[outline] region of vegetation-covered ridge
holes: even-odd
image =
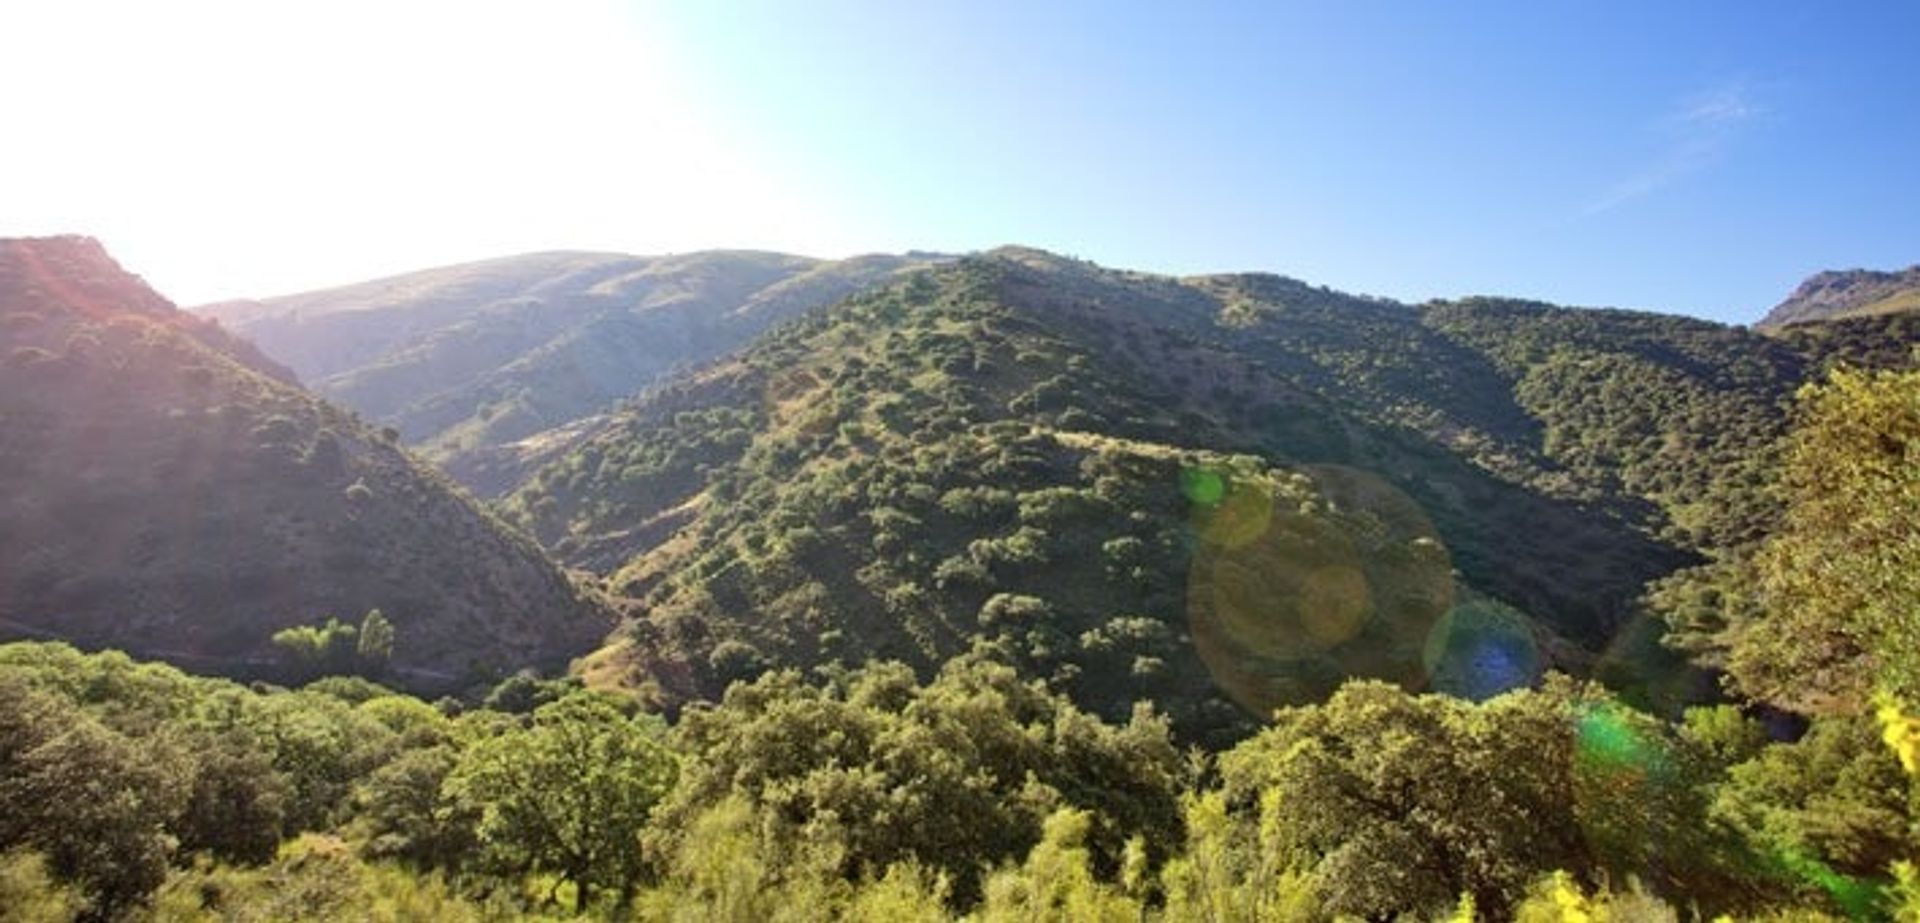
[[[593,645],[606,629],[605,617],[539,549],[351,414],[311,397],[206,323],[179,311],[117,265],[92,241],[64,239],[0,240],[0,632],[125,649],[209,669],[250,675],[275,668],[274,632],[298,624],[383,610],[396,636],[391,664],[406,682],[447,687],[532,663],[557,664]]]
[[[0,913],[23,920],[446,919],[1137,921],[1919,919],[1920,637],[1920,374],[1874,339],[1905,328],[1879,317],[1725,356],[1726,328],[1493,301],[1380,309],[1364,336],[1290,348],[1314,363],[1274,373],[1286,349],[1237,343],[1254,322],[1182,322],[1200,282],[1124,276],[1017,250],[919,275],[778,332],[744,354],[640,399],[509,500],[510,511],[645,603],[630,634],[567,680],[524,674],[433,704],[343,675],[292,688],[191,677],[175,668],[51,643],[0,644]],[[1662,579],[1650,601],[1705,664],[1724,672],[1726,703],[1671,709],[1644,657],[1586,635],[1613,610],[1574,597],[1641,580],[1635,565],[1698,555],[1707,563]],[[1535,460],[1435,446],[1458,420],[1490,433],[1503,415],[1446,374],[1367,364],[1362,345],[1401,330],[1400,350],[1457,348],[1484,358],[1485,382],[1523,381],[1537,369],[1598,378],[1513,401],[1539,428]],[[1765,449],[1696,509],[1655,475],[1742,443],[1712,439],[1702,409],[1639,380],[1664,368],[1725,413],[1795,377]],[[313,673],[366,669],[405,642],[387,612],[287,629],[273,638]],[[1591,570],[1535,571],[1577,530],[1643,543]],[[127,335],[65,321],[101,342],[13,352],[24,368],[92,359]],[[1557,419],[1612,431],[1588,453],[1546,448]],[[1357,395],[1344,413],[1314,377],[1335,366]],[[1501,503],[1545,520],[1503,544]],[[1180,385],[1199,373],[1267,375],[1237,398],[1235,378]],[[1291,283],[1238,279],[1275,303]],[[1617,688],[1548,669],[1582,663]],[[1100,335],[1113,316],[1159,322]],[[172,334],[112,320],[174,350]],[[1278,409],[1242,420],[1250,394]]]
[[[199,309],[286,362],[321,394],[399,431],[404,438],[483,496],[502,492],[518,482],[525,454],[538,454],[538,446],[516,444],[545,430],[574,424],[673,372],[737,348],[770,326],[926,262],[921,256],[872,255],[833,261],[754,251],[708,251],[661,257],[579,252],[536,253],[440,268],[326,290],[254,301],[210,305]]]
[[[1717,549],[1746,546],[1773,527],[1780,509],[1770,490],[1788,400],[1829,346],[1676,317],[1485,299],[1408,306],[1254,274],[1177,279],[1108,269],[1012,247],[921,272],[769,333],[741,354],[652,390],[570,443],[500,507],[564,560],[609,574],[614,589],[642,601],[633,635],[595,663],[596,677],[654,686],[665,701],[706,696],[767,667],[896,658],[925,670],[985,642],[1109,718],[1147,697],[1193,734],[1244,734],[1238,709],[1314,700],[1355,673],[1478,695],[1530,680],[1548,665],[1601,672],[1651,702],[1698,695],[1637,603],[1646,584]]]

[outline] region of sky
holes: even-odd
[[[1498,294],[1752,322],[1808,274],[1825,268],[1900,268],[1920,261],[1920,3],[1570,2],[1380,3],[865,2],[294,0],[279,2],[0,0],[0,83],[7,129],[0,139],[0,235],[88,233],[178,303],[281,294],[465,260],[554,248],[664,253],[726,246],[829,256],[914,249],[960,252],[1019,242],[1126,268],[1176,273],[1259,270],[1402,300]]]

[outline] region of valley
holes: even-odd
[[[1839,421],[1857,412],[1905,454],[1911,389],[1920,328],[1901,310],[1768,328],[1487,297],[1402,304],[1261,273],[1174,277],[1109,268],[1031,248],[821,262],[738,250],[657,258],[559,252],[487,261],[306,295],[180,311],[82,237],[0,243],[0,634],[2,767],[43,787],[81,764],[132,794],[119,815],[28,824],[66,895],[100,917],[191,903],[212,887],[267,907],[263,870],[344,882],[327,914],[354,914],[387,892],[481,919],[474,886],[531,875],[571,897],[573,911],[620,915],[713,905],[700,870],[721,836],[749,851],[761,896],[865,882],[826,900],[850,915],[863,900],[1016,919],[1048,856],[1079,855],[1078,901],[1199,920],[1201,895],[1259,894],[1360,914],[1469,898],[1495,908],[1592,890],[1592,901],[1653,900],[1610,881],[1737,912],[1772,905],[1850,908],[1906,841],[1886,841],[1900,770],[1865,718],[1885,636],[1772,608],[1793,594],[1799,559],[1874,521],[1862,513],[1815,513],[1860,485],[1822,479],[1822,458],[1872,455]],[[1282,829],[1300,865],[1199,881],[1198,857],[1244,849]],[[1876,818],[1842,838],[1823,833],[1785,779],[1804,779]],[[585,793],[626,800],[565,835],[511,819]],[[1408,878],[1349,852],[1374,835],[1430,856],[1436,870]],[[1474,785],[1555,822],[1538,830],[1498,813],[1469,822],[1452,794]],[[49,830],[86,827],[154,861],[104,866]],[[168,842],[232,863],[219,880],[167,869]],[[103,749],[35,764],[62,726],[85,727]],[[181,802],[138,765],[158,760],[196,792]],[[1770,742],[1764,721],[1813,723],[1804,737]],[[1108,882],[1137,866],[1158,876],[1137,893]],[[1896,558],[1910,547],[1893,524],[1872,541]],[[578,836],[629,845],[580,860]],[[292,715],[334,744],[287,736]],[[1874,557],[1861,581],[1902,571]],[[942,834],[933,817],[978,821]]]

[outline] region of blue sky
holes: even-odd
[[[79,77],[40,84],[25,114],[55,128],[34,152],[0,152],[1,233],[91,232],[180,301],[272,293],[515,250],[585,247],[651,252],[748,245],[832,256],[867,250],[968,249],[1023,242],[1126,267],[1169,272],[1266,269],[1345,289],[1411,299],[1497,293],[1751,321],[1813,270],[1920,263],[1920,4],[1534,2],[1162,4],[1075,3],[287,4],[265,14],[244,4],[48,4],[0,13],[0,73],[8,85],[55,66]],[[100,51],[102,15],[127,23],[125,46]],[[103,127],[130,121],[141,131],[133,143]]]

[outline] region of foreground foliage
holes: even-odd
[[[773,672],[669,726],[624,699],[578,688],[526,714],[432,706],[361,681],[326,680],[301,690],[254,689],[58,645],[14,644],[0,652],[0,897],[17,919],[490,919],[585,916],[665,920],[914,919],[1313,920],[1339,915],[1441,917],[1466,904],[1492,919],[1576,902],[1742,915],[1776,911],[1875,912],[1905,893],[1895,865],[1917,853],[1907,775],[1873,722],[1823,720],[1799,743],[1770,743],[1754,722],[1729,708],[1696,711],[1677,726],[1627,707],[1598,688],[1562,678],[1479,703],[1353,682],[1323,704],[1284,709],[1270,728],[1212,760],[1181,756],[1163,720],[1144,708],[1126,725],[1104,723],[984,653],[956,660],[928,683],[894,663],[812,678]]]

